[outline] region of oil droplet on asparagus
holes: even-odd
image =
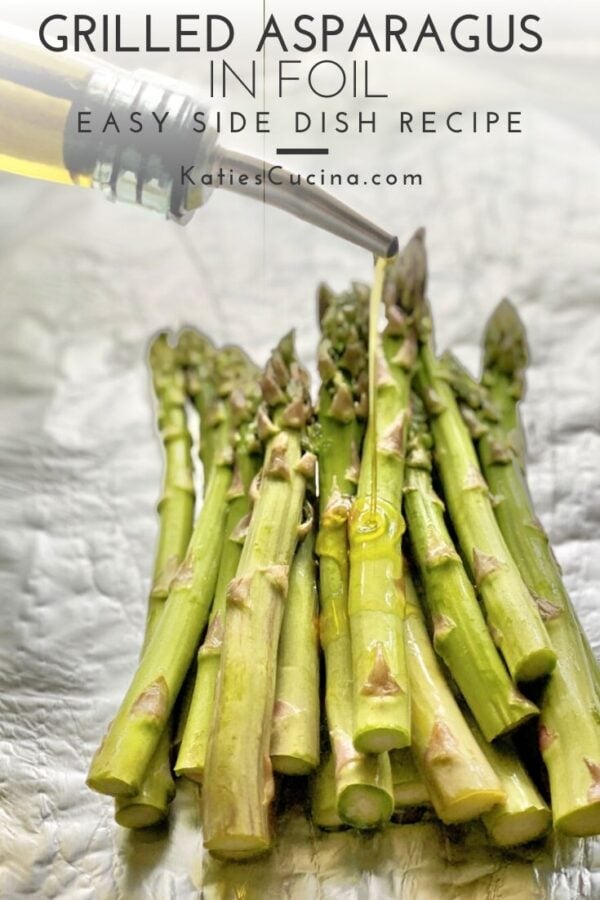
[[[379,314],[383,292],[386,270],[389,260],[379,256],[376,262],[375,267],[374,279],[370,295],[369,322],[368,373],[368,429],[370,433],[370,445],[372,449],[371,463],[372,469],[371,476],[370,519],[373,527],[377,525],[376,507],[377,485],[377,425],[376,402],[377,355],[379,348],[378,332]]]

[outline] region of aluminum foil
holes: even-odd
[[[371,274],[367,255],[293,220],[231,196],[216,196],[185,230],[133,209],[116,208],[88,192],[4,177],[0,181],[0,893],[5,898],[184,898],[282,900],[286,898],[461,898],[600,897],[600,845],[594,841],[565,841],[510,855],[491,850],[478,829],[446,830],[433,823],[392,826],[376,836],[315,833],[295,796],[279,821],[277,844],[271,856],[252,864],[224,866],[204,854],[197,798],[190,784],[180,789],[168,830],[128,834],[114,824],[111,800],[89,792],[84,783],[89,760],[128,683],[139,653],[157,522],[154,511],[162,464],[145,361],[148,337],[159,328],[194,323],[220,341],[241,341],[261,364],[280,333],[295,324],[301,356],[314,368],[316,340],[315,285],[323,278],[336,287]],[[550,48],[523,79],[519,62],[497,70],[491,62],[476,85],[462,60],[439,58],[423,56],[413,104],[426,102],[425,84],[435,84],[437,109],[489,99],[509,107],[516,91],[528,115],[526,136],[422,136],[403,142],[383,130],[376,142],[349,136],[331,156],[331,167],[351,171],[367,164],[383,171],[423,171],[421,188],[338,188],[337,194],[406,239],[416,225],[427,225],[431,270],[430,292],[440,349],[450,345],[475,369],[483,323],[500,296],[511,295],[528,327],[532,356],[524,414],[528,433],[530,482],[541,519],[551,535],[569,590],[597,653],[600,649],[600,470],[600,264],[599,260],[600,128],[580,95],[587,80],[584,58]]]

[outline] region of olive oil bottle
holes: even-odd
[[[321,189],[282,168],[218,145],[216,130],[209,125],[198,130],[197,122],[207,122],[209,111],[188,85],[141,70],[130,72],[84,54],[53,53],[44,48],[34,35],[0,23],[0,171],[103,191],[109,199],[137,204],[183,224],[206,201],[214,184],[279,208],[350,241],[378,255],[392,256],[397,248],[397,239]]]

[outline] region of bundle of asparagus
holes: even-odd
[[[89,786],[116,798],[116,819],[127,827],[143,827],[165,818],[174,789],[172,773],[201,785],[204,845],[219,858],[242,859],[267,851],[273,844],[273,800],[279,778],[311,776],[312,820],[322,829],[383,827],[389,822],[436,816],[445,824],[481,819],[491,841],[503,848],[541,838],[551,825],[568,835],[600,834],[600,675],[546,537],[535,515],[525,479],[524,439],[519,413],[527,354],[523,327],[510,303],[501,303],[486,328],[483,376],[478,382],[450,355],[437,359],[433,346],[423,231],[418,231],[386,274],[380,263],[372,289],[356,284],[342,294],[319,288],[319,391],[315,422],[306,375],[289,334],[275,348],[262,374],[239,347],[218,348],[191,328],[180,333],[176,347],[162,334],[152,344],[150,359],[166,458],[159,539],[141,659],[129,689],[90,767]],[[545,798],[515,749],[512,732],[539,716],[539,742],[551,789]],[[193,528],[194,485],[187,409],[193,404],[199,416],[205,500]],[[374,310],[384,298],[387,322],[379,338]],[[171,753],[177,698],[181,706],[175,754]],[[323,716],[320,709],[320,650],[323,656]]]
[[[449,379],[463,404],[463,413],[476,442],[484,473],[495,500],[495,514],[502,533],[545,623],[558,662],[542,691],[539,725],[539,745],[549,774],[554,826],[566,833],[577,835],[597,834],[600,830],[600,699],[598,691],[600,670],[564,586],[559,568],[542,525],[536,516],[524,474],[524,438],[517,407],[523,393],[527,350],[524,328],[514,307],[504,300],[490,318],[484,338],[484,371],[481,385],[475,382],[452,356],[444,357]]]

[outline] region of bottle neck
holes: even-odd
[[[112,200],[133,203],[159,212],[179,222],[185,221],[192,213],[188,210],[186,181],[182,172],[192,165],[208,172],[216,142],[216,133],[209,127],[199,135],[193,128],[201,112],[206,123],[207,109],[189,93],[185,84],[140,70],[132,72],[101,66],[94,70],[83,92],[73,103],[65,128],[64,161],[74,181],[89,175],[93,186],[99,189]],[[195,186],[194,207],[201,206],[205,199]]]

